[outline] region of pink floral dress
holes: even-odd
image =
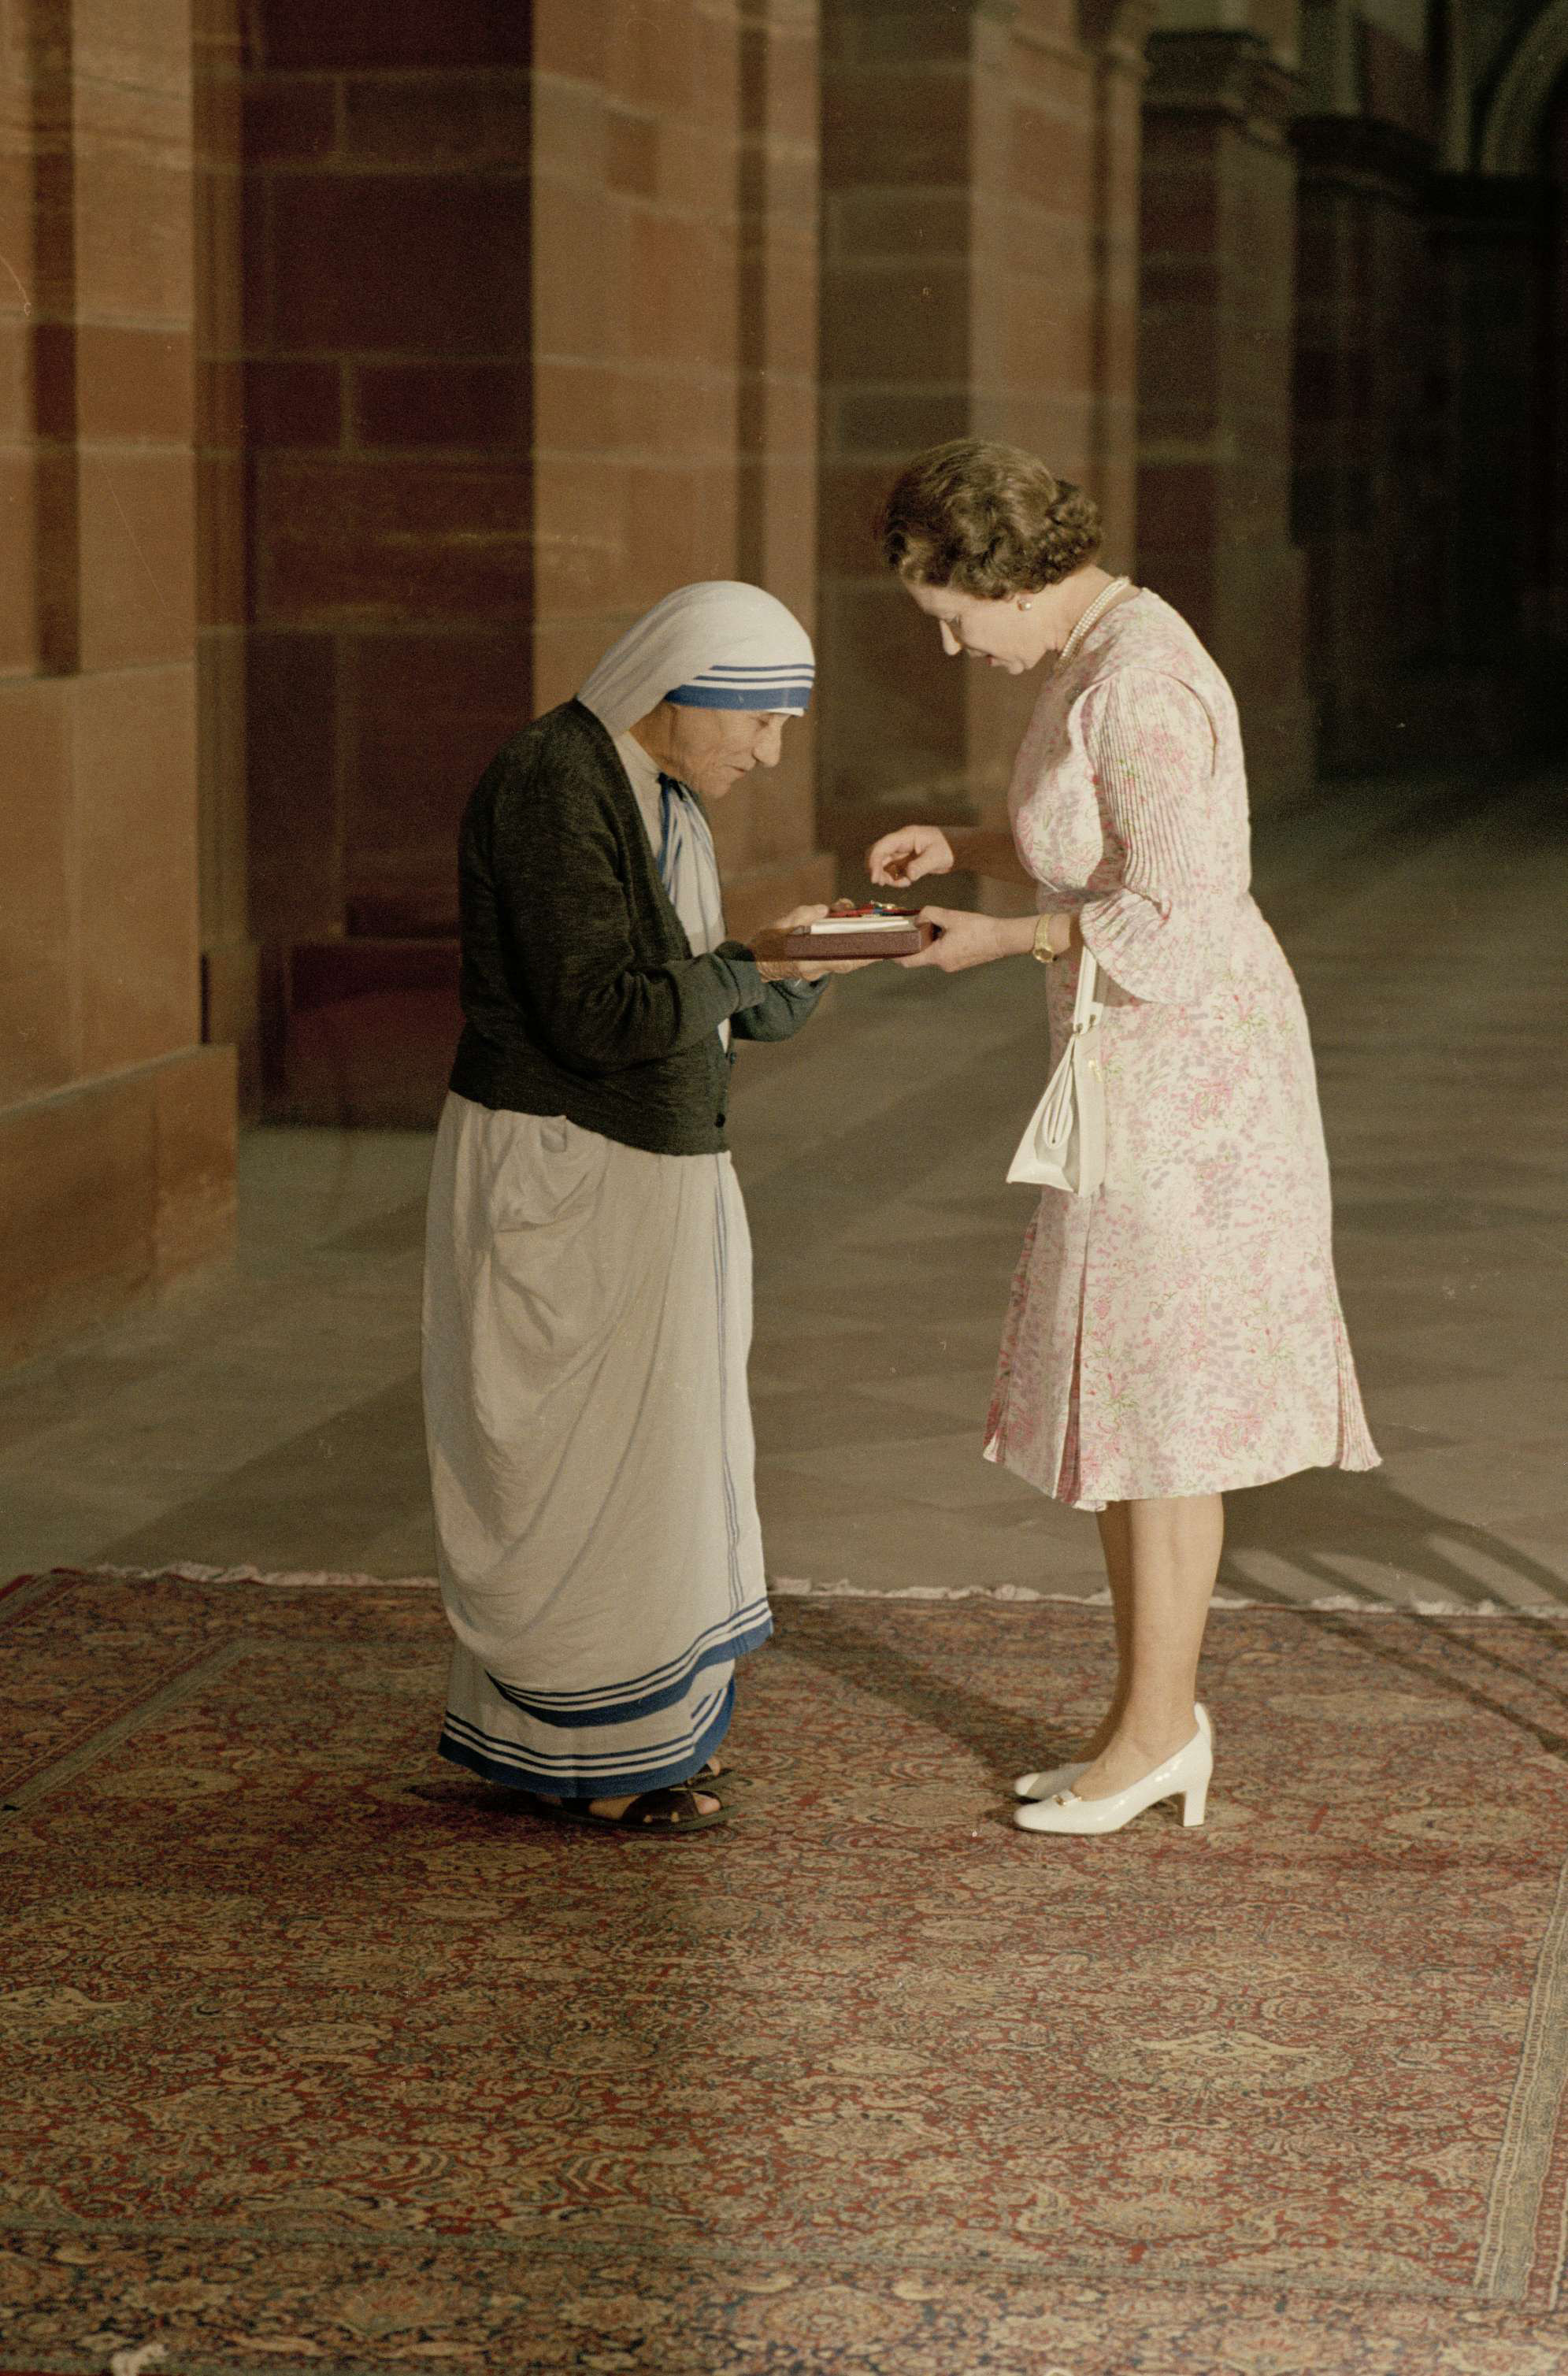
[[[1306,1016],[1287,960],[1251,897],[1247,793],[1237,709],[1225,680],[1191,629],[1162,599],[1144,589],[1106,612],[1045,684],[1018,755],[1009,799],[1016,841],[1046,909],[1074,909],[1101,968],[1108,1151],[1103,1186],[1086,1199],[1045,1190],[1015,1276],[985,1453],[1054,1498],[1091,1510],[1124,1499],[1203,1494],[1263,1483],[1312,1466],[1376,1467],[1339,1306],[1332,1259],[1329,1178]],[[1053,1063],[1069,1028],[1079,959],[1053,965],[1047,985]]]

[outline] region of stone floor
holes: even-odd
[[[1312,1015],[1336,1184],[1340,1281],[1384,1468],[1369,1478],[1317,1472],[1232,1499],[1225,1588],[1261,1598],[1332,1596],[1526,1607],[1568,1599],[1568,787],[1556,771],[1497,782],[1452,777],[1346,784],[1257,833],[1257,890],[1300,974]],[[1094,1528],[982,1463],[979,1441],[1009,1273],[1028,1212],[1028,1192],[1003,1184],[1007,1154],[1043,1079],[1041,980],[1024,961],[951,980],[877,970],[839,983],[823,1017],[792,1047],[745,1051],[733,1138],[757,1244],[758,1316],[754,1373],[764,1525],[774,1574],[865,1590],[985,1587],[1088,1595],[1098,1587]],[[432,1571],[417,1383],[418,1284],[427,1137],[261,1130],[244,1142],[242,1252],[233,1271],[0,1380],[0,1571],[56,1564],[196,1562],[394,1576]]]

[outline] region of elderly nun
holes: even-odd
[[[783,931],[826,911],[799,909],[746,944],[726,936],[714,844],[702,805],[779,757],[784,723],[806,709],[814,673],[810,638],[778,600],[745,583],[689,585],[661,600],[607,653],[577,695],[529,725],[500,752],[471,795],[460,832],[462,1032],[437,1137],[429,1202],[424,1310],[424,1406],[445,1605],[456,1635],[442,1754],[529,1795],[538,1812],[658,1837],[722,1823],[722,1798],[691,1784],[715,1776],[734,1703],[736,1660],[769,1636],[746,1380],[752,1289],[748,1225],[724,1140],[731,1039],[786,1040],[815,1011],[825,970],[782,960]]]

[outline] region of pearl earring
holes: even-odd
[[[1018,606],[1021,611],[1028,612],[1032,606],[1030,600],[1021,600]]]

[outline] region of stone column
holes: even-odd
[[[1568,644],[1568,455],[1560,427],[1568,411],[1568,241],[1558,238],[1549,271],[1547,354],[1537,416],[1538,434],[1544,438],[1547,458],[1546,533],[1538,580],[1528,612],[1531,633],[1544,643],[1561,647]],[[1559,85],[1546,123],[1543,150],[1559,223],[1568,222],[1568,81]]]
[[[1187,617],[1226,672],[1239,701],[1254,798],[1261,804],[1302,790],[1313,775],[1313,734],[1303,676],[1303,569],[1290,525],[1292,339],[1295,279],[1295,165],[1286,129],[1299,86],[1269,42],[1254,30],[1170,30],[1152,37],[1144,128],[1138,575]]]
[[[7,526],[0,554],[0,1360],[18,1358],[84,1323],[111,1317],[229,1248],[233,1225],[233,1051],[199,1046],[192,411],[190,21],[183,0],[148,0],[130,16],[30,0],[10,13],[0,64],[0,464]]]
[[[244,161],[242,113],[245,58],[242,0],[196,0],[192,30],[196,273],[194,307],[196,472],[196,667],[203,1037],[237,1049],[242,1109],[255,1111],[261,1096],[257,949],[249,926],[246,723],[247,529],[244,322]]]
[[[549,0],[506,8],[323,10],[311,0],[256,0],[256,57],[246,92],[249,220],[247,419],[254,491],[249,701],[252,915],[271,956],[275,1108],[320,1120],[421,1122],[437,1110],[456,1032],[456,828],[472,783],[495,749],[529,718],[575,692],[605,646],[659,596],[690,579],[754,576],[811,619],[814,531],[815,15],[814,0],[644,0],[635,9]],[[787,766],[715,811],[731,924],[739,930],[830,887],[831,863],[813,845],[810,731],[790,730]]]
[[[876,555],[871,527],[881,496],[902,463],[921,446],[963,434],[994,436],[1038,451],[1063,475],[1093,483],[1106,507],[1112,564],[1131,564],[1134,299],[1140,17],[1114,5],[1073,14],[1041,0],[970,0],[937,10],[918,0],[828,0],[824,11],[823,615],[834,671],[824,695],[821,833],[852,867],[873,833],[910,814],[961,822],[996,814],[1034,690],[1028,680],[977,683],[961,663],[945,663]]]
[[[489,755],[529,712],[535,514],[532,462],[530,11],[323,10],[307,0],[261,0],[250,12],[251,67],[246,83],[245,426],[251,490],[247,709],[251,919],[266,954],[270,1093],[274,1110],[327,1122],[413,1122],[433,1112],[457,1030],[454,861],[457,822],[469,790]]]
[[[1558,196],[1542,177],[1445,174],[1433,179],[1429,198],[1437,294],[1434,315],[1442,408],[1438,456],[1446,529],[1435,585],[1441,610],[1441,647],[1460,675],[1482,671],[1497,689],[1511,692],[1514,716],[1532,706],[1531,664],[1544,667],[1555,683],[1538,687],[1559,732],[1567,705],[1562,692],[1562,647],[1551,653],[1552,514],[1562,473],[1563,422],[1554,374],[1552,302],[1563,251]],[[1508,719],[1486,719],[1478,702],[1475,725],[1484,742],[1508,740]]]
[[[820,204],[819,30],[816,0],[744,0],[739,20],[736,575],[765,587],[787,603],[814,635],[817,630],[818,249]],[[715,817],[726,866],[726,913],[732,930],[743,931],[802,901],[833,897],[836,872],[832,857],[816,849],[817,717],[814,713],[790,728],[778,777],[731,794]]]
[[[653,6],[584,9],[576,0],[535,0],[532,68],[536,579],[531,634],[537,707],[575,692],[600,652],[642,611],[683,582],[738,576],[766,585],[814,629],[817,159],[815,0],[665,0]],[[832,862],[815,848],[813,810],[814,719],[789,727],[781,767],[715,805],[713,818],[731,929],[742,933],[799,902],[832,896]]]
[[[866,842],[907,807],[933,820],[968,816],[967,683],[915,641],[904,598],[882,566],[873,534],[877,504],[902,462],[919,447],[973,430],[976,256],[972,188],[975,85],[986,50],[1006,36],[993,9],[873,6],[873,0],[825,0],[823,26],[822,512],[820,550],[823,645],[832,662],[821,692],[819,817],[823,838],[853,866]]]
[[[1423,201],[1431,154],[1426,144],[1400,127],[1350,113],[1302,116],[1294,131],[1301,160],[1296,521],[1309,572],[1307,653],[1324,767],[1328,771],[1388,765],[1420,756],[1425,702],[1413,719],[1410,671],[1417,655],[1441,649],[1440,596],[1446,495],[1432,398],[1435,291]]]
[[[1142,208],[1143,108],[1147,77],[1147,48],[1156,0],[1080,0],[1079,18],[1083,39],[1095,58],[1092,186],[1094,215],[1092,258],[1095,362],[1087,478],[1101,506],[1107,546],[1115,566],[1132,566],[1136,543]]]

